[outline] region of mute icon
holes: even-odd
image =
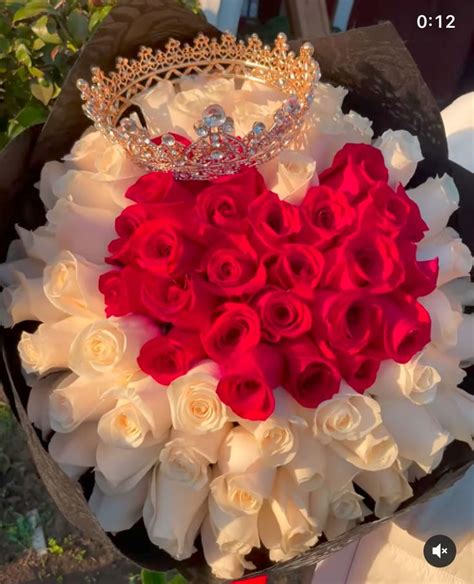
[[[443,535],[435,535],[426,541],[423,552],[426,560],[432,567],[445,567],[452,563],[456,556],[456,547],[454,541],[447,536]]]

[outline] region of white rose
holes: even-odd
[[[387,517],[393,514],[399,506],[413,495],[412,489],[403,473],[399,469],[396,463],[392,467],[376,472],[362,472],[354,478],[354,482],[364,490],[375,502],[375,515],[380,518]]]
[[[470,277],[465,277],[452,280],[444,285],[443,285],[441,289],[447,296],[454,310],[462,311],[462,307],[474,305],[474,283],[470,282]]]
[[[57,384],[49,397],[49,412],[52,429],[58,432],[66,433],[74,430],[84,422],[98,421],[103,414],[113,408],[116,402],[116,398],[110,395],[110,391],[115,385],[115,379],[105,376],[98,379],[93,379],[78,377],[74,374],[69,374]]]
[[[131,203],[125,196],[127,189],[137,181],[139,174],[125,178],[120,178],[116,175],[112,175],[96,172],[90,172],[82,170],[68,170],[65,174],[58,178],[52,185],[53,193],[57,200],[66,199],[73,202],[78,205],[93,209],[97,209],[111,211],[117,216],[124,207]],[[122,149],[120,146],[115,147]]]
[[[96,452],[98,445],[97,423],[84,423],[72,432],[63,434],[59,433],[54,434],[48,446],[48,451],[52,458],[59,466],[70,478],[77,479],[86,471],[90,468],[94,467],[96,463]]]
[[[110,179],[116,180],[120,178],[138,177],[144,172],[131,161],[122,147],[112,143],[99,131],[88,129],[79,140],[75,142],[69,154],[64,156],[65,166],[68,170],[76,170],[109,175]]]
[[[465,442],[472,447],[474,446],[474,397],[461,388],[453,386],[440,388],[434,401],[429,404],[427,408],[429,412],[437,421],[445,431],[452,435],[454,439]]]
[[[424,239],[437,235],[441,230],[445,228],[451,215],[459,207],[459,193],[453,180],[449,175],[445,174],[440,178],[429,178],[423,183],[416,188],[407,190],[407,195],[418,205],[422,218],[430,230],[424,234]]]
[[[282,103],[285,99],[285,94],[280,90],[260,81],[254,80],[245,79],[242,84],[240,88],[243,92],[246,92],[257,96],[253,99],[260,99],[266,101],[280,102]]]
[[[440,425],[431,415],[426,407],[414,404],[408,399],[394,399],[379,398],[384,425],[393,437],[398,447],[399,455],[406,459],[414,461],[421,467],[430,467],[433,456],[444,449],[452,439],[450,435],[442,429]]]
[[[167,80],[162,80],[149,89],[138,94],[132,100],[135,104],[139,106],[145,118],[149,132],[153,135],[158,136],[174,130],[168,106],[175,97],[175,90],[172,82]]]
[[[157,334],[156,328],[146,318],[138,316],[125,316],[127,317],[105,319],[93,322],[83,330],[75,339],[70,348],[69,361],[70,368],[78,375],[98,377],[104,374],[118,371],[125,376],[139,370],[137,359],[142,346],[149,340]]]
[[[181,91],[186,91],[199,88],[200,89],[211,95],[214,93],[221,94],[225,94],[234,90],[235,88],[235,83],[234,79],[216,75],[199,74],[195,75],[183,76],[179,81],[179,86]]]
[[[335,86],[320,81],[316,84],[315,89],[313,105],[313,109],[333,115],[334,114],[340,114],[343,102],[348,93],[347,89],[341,86]]]
[[[103,266],[95,265],[65,250],[59,254],[54,263],[49,265],[45,268],[43,278],[45,295],[55,307],[68,314],[82,316],[91,316],[95,315],[104,317],[104,299],[98,288],[99,277],[107,270]]]
[[[259,450],[264,461],[270,466],[279,466],[288,463],[295,455],[299,448],[296,434],[293,425],[300,426],[306,425],[304,421],[296,415],[296,411],[295,402],[288,392],[282,388],[274,389],[275,407],[274,412],[264,421],[260,422],[241,419],[239,421],[240,425],[253,434],[257,442]]]
[[[47,438],[52,428],[50,420],[49,402],[50,396],[53,391],[64,377],[64,372],[55,372],[44,377],[38,378],[31,384],[31,390],[28,397],[27,412],[28,418],[37,429],[41,430],[43,441]]]
[[[53,191],[53,186],[56,181],[64,175],[67,170],[64,164],[58,161],[48,161],[41,170],[40,181],[34,186],[39,189],[39,196],[44,205],[47,210],[51,209],[56,203],[57,199]]]
[[[174,380],[168,387],[168,393],[174,429],[193,434],[203,434],[221,429],[229,419],[227,407],[221,401],[217,395],[216,390],[219,380],[219,370],[217,365],[211,361],[205,361],[193,368],[185,375]]]
[[[206,513],[206,503],[209,490],[208,481],[199,489],[194,489],[186,483],[170,479],[163,471],[161,466],[157,465],[154,470],[148,494],[143,511],[143,517],[149,538],[156,545],[178,560],[182,560],[191,556],[196,550],[194,543]]]
[[[355,525],[362,520],[364,516],[369,514],[370,512],[362,502],[363,497],[355,493],[352,484],[343,491],[339,493],[329,493],[329,506],[327,519],[324,530],[324,533],[329,541],[337,537]]]
[[[255,123],[263,123],[267,129],[271,128],[274,122],[274,114],[281,105],[279,101],[269,101],[264,94],[253,94],[245,91],[238,90],[228,95],[228,99],[231,104],[230,112],[235,124],[235,136],[243,136],[247,134],[252,130]]]
[[[18,272],[17,276],[18,280],[18,285],[4,288],[1,294],[1,302],[5,312],[2,320],[3,326],[9,327],[22,321],[29,320],[34,320],[46,322],[56,322],[66,317],[67,315],[52,305],[45,295],[43,288],[43,283],[42,278],[26,278],[22,273]]]
[[[64,369],[68,367],[69,359],[69,349],[77,335],[86,327],[89,321],[78,317],[70,317],[55,323],[49,323],[41,324],[34,333],[22,332],[21,338],[18,345],[18,349],[24,370],[28,373],[35,372],[43,374],[52,369]]]
[[[162,444],[155,444],[151,446],[144,446],[140,448],[119,448],[108,445],[101,441],[97,432],[97,423],[95,425],[98,443],[97,445],[95,467],[95,479],[101,490],[107,494],[116,494],[130,492],[138,483],[152,468],[158,462]],[[85,425],[83,423],[78,429]]]
[[[47,214],[50,229],[55,235],[55,240],[58,248],[68,250],[74,254],[78,255],[95,264],[99,265],[104,264],[104,260],[108,255],[108,246],[111,241],[116,238],[115,223],[117,213],[109,210],[85,207],[65,199],[61,199],[56,204]]]
[[[294,150],[301,151],[315,160],[318,174],[331,166],[335,154],[347,143],[370,143],[373,131],[363,132],[354,124],[354,120],[340,113],[329,113],[318,108],[314,103],[305,118],[302,129],[289,147]]]
[[[461,314],[461,320],[460,325],[457,331],[457,335],[456,344],[448,350],[448,353],[466,364],[471,363],[474,357],[474,314]]]
[[[420,261],[438,258],[439,266],[439,272],[437,281],[437,285],[440,286],[456,278],[467,276],[470,272],[473,265],[473,260],[469,248],[464,244],[456,231],[451,228],[446,228],[439,233],[436,237],[421,241],[417,248],[417,259]]]
[[[223,472],[214,479],[211,485],[211,492],[217,503],[222,510],[236,514],[251,514],[258,513],[265,497],[270,493],[276,469],[271,468],[266,465],[254,436],[243,428],[236,426],[227,435],[221,447],[218,461],[219,469]]]
[[[333,448],[327,447],[326,452],[326,471],[322,488],[324,488],[330,493],[341,492],[347,489],[351,484],[353,479],[361,470],[347,460],[341,457]]]
[[[311,492],[309,498],[309,504],[308,508],[311,519],[315,526],[316,532],[320,534],[324,532],[329,515],[329,505],[330,501],[328,488],[324,486]]]
[[[441,290],[437,289],[428,295],[418,299],[418,302],[429,312],[431,319],[431,341],[438,349],[442,350],[447,348],[456,344],[459,327],[462,321],[462,313],[453,310],[447,297]]]
[[[211,464],[215,464],[218,460],[220,452],[223,442],[233,427],[232,423],[228,422],[218,430],[204,434],[191,434],[178,430],[173,429],[170,436],[170,440],[179,443],[184,443],[188,448],[192,449]]]
[[[381,363],[375,383],[366,392],[379,397],[393,398],[392,399],[407,397],[412,402],[420,405],[428,403],[434,399],[441,377],[438,371],[431,366],[423,364],[419,356],[404,364],[397,363],[392,360],[386,360]]]
[[[186,438],[174,438],[166,444],[160,454],[160,459],[161,465],[160,472],[169,479],[187,486],[195,490],[200,490],[209,483],[209,461],[195,448],[187,443]]]
[[[271,496],[262,509],[259,519],[259,531],[262,543],[270,551],[270,558],[274,561],[280,561],[290,559],[298,555],[314,545],[317,541],[320,534],[317,529],[309,514],[309,494],[301,489],[292,479],[285,469],[281,468],[277,472]]]
[[[380,409],[376,401],[369,397],[355,392],[351,393],[340,393],[335,395],[329,400],[322,402],[317,408],[314,415],[313,432],[323,444],[336,440],[357,440],[368,434],[381,423]]]
[[[96,483],[88,502],[90,508],[93,513],[104,530],[113,533],[123,531],[129,529],[141,519],[146,498],[151,478],[151,472],[142,478],[133,489],[126,493],[105,494]]]
[[[222,552],[217,544],[217,539],[216,535],[213,531],[209,517],[205,517],[201,529],[201,539],[204,555],[207,563],[210,567],[213,573],[217,578],[230,579],[240,578],[244,573],[245,569],[251,570],[255,569],[255,565],[250,562],[246,561],[244,555],[226,553]]]
[[[373,136],[372,123],[368,118],[362,116],[358,113],[350,109],[349,113],[344,116],[344,120],[346,127],[350,128],[352,133],[359,137],[358,143],[367,143],[371,140]]]
[[[362,438],[355,440],[333,440],[328,445],[342,458],[346,460],[359,469],[375,471],[390,467],[397,457],[398,453],[397,445],[393,439],[388,433],[384,426],[380,425]]]
[[[105,413],[101,418],[98,425],[98,432],[101,439],[107,444],[120,448],[137,448],[165,441],[168,437],[171,426],[171,417],[166,387],[162,386],[147,376],[141,381],[131,385],[122,393],[120,389],[117,393],[118,398],[114,407]]]
[[[59,252],[58,242],[54,239],[54,234],[49,230],[47,226],[41,226],[34,230],[28,230],[16,224],[16,230],[24,247],[26,254],[30,257],[46,263],[53,261]]]
[[[437,372],[440,377],[439,385],[456,386],[460,384],[467,373],[459,367],[459,358],[449,355],[447,352],[438,350],[433,344],[429,343],[422,351],[417,359],[419,364],[429,367]]]
[[[0,286],[6,287],[7,286],[15,286],[21,283],[21,279],[20,274],[29,279],[34,278],[38,278],[42,276],[44,267],[44,263],[40,260],[29,258],[24,258],[0,264]]]
[[[327,450],[315,436],[310,428],[299,427],[292,430],[295,436],[296,451],[294,457],[284,466],[299,488],[308,491],[316,490],[323,484],[327,470],[326,466]]]
[[[265,464],[256,440],[251,433],[240,427],[234,427],[227,436],[222,446],[218,462],[218,467],[223,474],[216,476],[211,484],[211,492],[209,500],[209,508],[211,525],[218,538],[217,543],[223,552],[243,554],[247,553],[255,546],[259,545],[257,522],[258,514],[262,507],[264,499],[270,495],[275,474],[275,469]]]
[[[381,150],[389,175],[389,182],[392,187],[396,187],[398,183],[406,185],[415,173],[417,165],[423,158],[418,138],[405,130],[387,130],[374,142],[374,146]]]
[[[330,494],[330,500],[329,511],[335,517],[340,519],[349,520],[359,519],[370,512],[363,503],[363,497],[355,492],[352,483],[339,493]]]
[[[267,187],[278,195],[280,199],[295,205],[300,204],[304,198],[309,187],[314,184],[317,184],[316,163],[311,157],[303,153],[287,149],[280,152],[276,158],[262,165],[258,169],[264,179]]]

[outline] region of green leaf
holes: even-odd
[[[28,51],[26,47],[23,43],[19,43],[16,48],[15,53],[15,58],[16,56],[17,61],[27,66],[27,67],[31,67],[32,63],[31,58]]]
[[[89,21],[89,31],[93,31],[105,18],[110,12],[113,6],[109,5],[94,11]]]
[[[154,572],[143,569],[141,573],[141,578],[142,584],[166,584],[166,572]]]
[[[42,83],[32,83],[30,87],[31,87],[31,92],[34,97],[39,100],[42,104],[46,106],[52,98],[54,93],[54,88],[53,84],[46,82]]]
[[[44,72],[37,68],[33,66],[32,66],[28,68],[30,75],[39,79],[43,79],[44,77]]]
[[[51,44],[61,44],[61,38],[55,30],[55,23],[50,21],[46,15],[44,15],[37,20],[31,27],[33,31],[40,39],[46,43]]]
[[[0,36],[0,55],[7,55],[11,47],[11,45],[9,41],[5,36],[1,35]]]
[[[187,584],[187,580],[180,574],[178,574],[175,576],[170,580],[169,580],[167,584]]]
[[[42,122],[46,119],[48,111],[45,107],[38,103],[32,103],[25,106],[19,113],[14,120],[24,128],[26,128],[31,126]]]
[[[38,51],[42,49],[45,45],[46,43],[39,38],[38,38],[34,40],[32,47],[34,51]]]
[[[87,38],[88,34],[88,20],[84,13],[83,13],[78,10],[75,10],[71,12],[67,18],[67,27],[73,39],[78,46],[82,45]]]
[[[22,20],[34,17],[45,12],[49,9],[51,5],[48,0],[32,0],[16,11],[13,17],[13,24]]]

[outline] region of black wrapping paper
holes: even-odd
[[[178,6],[173,0],[120,0],[82,52],[67,80],[51,114],[43,128],[30,128],[0,153],[0,260],[4,259],[9,242],[14,238],[14,224],[19,223],[28,228],[34,228],[44,223],[44,209],[33,186],[44,163],[64,156],[89,123],[81,109],[81,101],[75,83],[78,77],[88,78],[90,66],[96,65],[110,71],[117,56],[132,57],[141,45],[160,47],[171,37],[190,42],[199,31],[218,37],[218,32],[199,17]],[[473,244],[472,226],[474,222],[474,180],[472,174],[448,161],[446,139],[439,110],[408,51],[392,25],[385,23],[377,26],[359,29],[320,39],[309,39],[315,47],[315,57],[321,65],[323,80],[350,89],[344,105],[372,119],[376,136],[388,128],[405,129],[418,136],[425,159],[411,183],[417,184],[429,176],[441,175],[446,171],[453,175],[461,195],[461,207],[453,221],[466,243]],[[63,514],[74,525],[106,546],[112,546],[143,567],[160,570],[178,567],[193,583],[215,583],[200,551],[188,560],[179,564],[149,542],[142,522],[117,535],[105,534],[90,511],[80,485],[72,484],[48,455],[45,446],[27,419],[25,411],[29,390],[22,377],[16,345],[23,327],[18,326],[11,330],[0,329],[0,378],[11,405],[26,433],[28,444],[42,480]],[[473,460],[472,452],[466,444],[454,443],[447,450],[442,462],[435,472],[414,485],[415,496],[395,516],[441,492],[461,477]],[[292,560],[271,566],[263,554],[255,553],[258,569],[267,569],[271,581],[306,566],[312,565],[369,531],[386,519],[361,525],[330,542],[323,543]],[[467,383],[472,385],[472,376]]]

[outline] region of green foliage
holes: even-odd
[[[141,580],[142,584],[187,584],[187,580],[180,574],[175,570],[167,572],[158,572],[150,571],[143,569],[141,573]]]
[[[28,127],[45,121],[54,100],[58,95],[65,77],[76,58],[80,49],[110,11],[116,0],[0,0],[0,149],[16,136]],[[199,11],[198,0],[177,0],[195,12]]]
[[[65,553],[64,547],[59,544],[56,540],[55,538],[49,538],[47,544],[47,549],[50,554],[61,556]]]
[[[54,98],[59,94],[61,85],[79,50],[110,10],[115,0],[5,0],[0,6],[0,148],[4,146],[8,141],[30,126],[44,121]]]
[[[29,549],[31,546],[33,531],[31,524],[25,516],[21,515],[17,515],[16,520],[11,523],[0,523],[0,529],[10,543],[25,549]]]

